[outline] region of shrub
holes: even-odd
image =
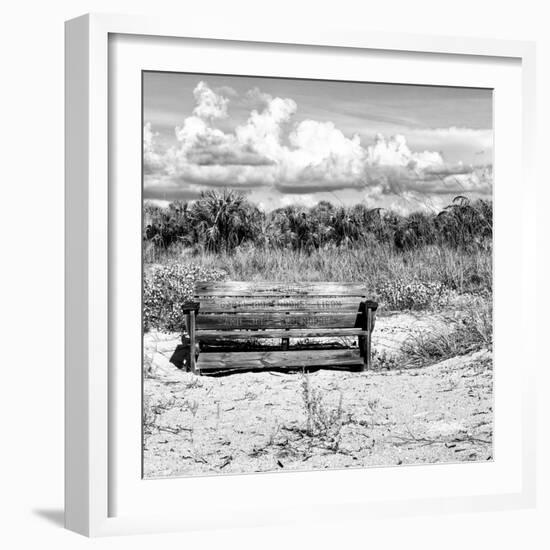
[[[144,279],[143,300],[143,316],[144,330],[148,331],[152,328],[168,331],[181,331],[184,325],[184,314],[182,310],[182,305],[192,299],[195,281],[218,281],[227,277],[224,271],[209,269],[196,265],[184,265],[172,264],[170,265],[154,267]]]
[[[415,279],[409,281],[402,279],[397,279],[384,282],[378,289],[378,295],[380,300],[387,309],[392,310],[403,310],[426,309],[432,307],[445,305],[448,301],[450,296],[450,289],[443,283],[437,281],[425,282]]]

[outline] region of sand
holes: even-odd
[[[378,318],[373,336],[376,353],[394,359],[391,369],[358,373],[324,370],[309,374],[268,372],[236,374],[222,377],[198,376],[178,370],[167,361],[179,340],[179,334],[148,333],[145,337],[146,376],[144,382],[145,417],[144,476],[148,478],[235,473],[386,466],[492,460],[493,393],[492,352],[483,350],[418,369],[399,368],[399,356],[401,344],[415,332],[435,329],[445,322],[441,315],[400,313]]]

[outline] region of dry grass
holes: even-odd
[[[373,244],[369,246],[359,246],[352,249],[340,247],[329,247],[310,252],[280,248],[264,249],[252,247],[239,247],[232,254],[200,252],[196,254],[183,247],[172,247],[163,255],[154,257],[154,263],[192,263],[207,269],[223,270],[229,279],[248,281],[258,280],[307,281],[364,281],[376,288],[390,281],[415,279],[427,282],[438,282],[461,293],[481,289],[488,291],[492,290],[492,253],[490,249],[468,251],[432,245],[399,252],[389,245]]]
[[[402,346],[403,359],[408,367],[421,367],[433,364],[449,358],[465,355],[479,350],[492,348],[492,303],[488,300],[479,298],[475,300],[455,318],[448,318],[448,329],[421,333],[411,337]]]
[[[337,407],[332,407],[328,406],[323,398],[321,391],[312,384],[310,376],[307,372],[302,375],[302,394],[303,404],[306,415],[306,434],[311,437],[317,437],[328,440],[337,446],[339,440],[342,427],[346,414],[343,407],[343,393],[339,391],[339,397]]]

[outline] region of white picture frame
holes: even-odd
[[[535,290],[527,278],[535,263],[534,233],[535,220],[526,213],[535,211],[536,185],[533,175],[535,48],[533,43],[479,39],[378,33],[364,30],[343,32],[326,29],[270,29],[268,25],[245,30],[212,21],[208,27],[161,18],[108,15],[86,15],[66,22],[66,383],[65,518],[67,529],[93,536],[297,522],[296,511],[300,511],[299,521],[323,521],[397,515],[520,508],[535,504],[535,352],[527,321],[534,318]],[[110,58],[110,39],[126,36],[138,53],[148,37],[163,41],[162,48],[176,48],[178,38],[215,48],[284,49],[287,53],[307,51],[316,56],[384,52],[405,58],[421,55],[440,64],[461,63],[485,66],[512,66],[518,94],[505,100],[514,103],[519,117],[504,135],[513,134],[508,144],[503,137],[499,154],[499,118],[495,124],[496,158],[496,228],[506,238],[506,210],[520,204],[520,229],[502,245],[497,244],[495,323],[502,342],[515,337],[519,345],[508,354],[500,353],[496,338],[496,393],[504,396],[496,411],[497,440],[507,441],[508,448],[495,457],[494,477],[484,474],[490,470],[468,470],[466,477],[488,481],[477,490],[465,484],[451,493],[444,494],[445,481],[454,476],[455,466],[371,469],[368,473],[328,472],[253,475],[154,481],[141,481],[128,463],[129,480],[121,479],[120,456],[134,463],[139,457],[132,458],[136,441],[119,435],[125,422],[140,426],[136,380],[128,382],[127,390],[117,378],[117,357],[113,328],[125,342],[124,321],[112,304],[118,298],[113,289],[115,263],[122,261],[117,246],[119,221],[133,206],[120,206],[125,193],[111,184],[119,176],[115,164],[133,163],[142,149],[109,150],[118,117],[111,109],[117,105],[114,85],[120,86],[116,71],[124,69]],[[183,489],[199,498],[180,501],[177,513],[171,514],[159,507],[155,514],[145,503],[166,496],[166,508],[170,507],[170,494]],[[200,510],[214,495],[233,494],[205,514]],[[513,176],[521,179],[519,198],[505,181]],[[134,72],[139,69],[134,52],[122,57]],[[514,294],[514,309],[509,309],[504,301],[507,292]],[[294,485],[303,489],[299,500],[288,493]],[[256,75],[252,57],[241,66]],[[288,76],[298,76],[303,68],[288,66]],[[523,363],[517,373],[511,369],[521,353]],[[504,89],[508,73],[503,69],[499,86]],[[192,66],[200,69],[202,60],[194,55]],[[154,69],[154,56],[149,59],[146,69]],[[498,170],[510,161],[508,174]],[[127,251],[128,266],[136,266]],[[258,495],[252,506],[245,499]],[[140,364],[134,368],[140,380]],[[322,483],[324,496],[316,491]],[[514,148],[516,157],[507,159]],[[513,310],[514,326],[509,321]]]

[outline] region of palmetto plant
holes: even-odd
[[[232,253],[236,248],[246,244],[264,249],[287,249],[307,254],[326,248],[355,248],[360,245],[368,249],[375,243],[387,246],[399,252],[403,252],[433,245],[469,250],[490,249],[492,241],[492,203],[484,200],[472,201],[463,196],[458,196],[438,214],[418,212],[403,216],[392,211],[378,208],[371,209],[362,203],[350,207],[336,206],[325,200],[312,207],[287,206],[266,214],[248,200],[242,193],[227,189],[222,191],[213,190],[202,193],[199,199],[191,203],[174,202],[166,209],[146,204],[144,211],[145,224],[144,239],[160,250],[166,249],[175,243],[195,250],[217,253],[223,252]]]
[[[213,190],[202,193],[200,199],[193,203],[189,211],[189,218],[196,241],[201,243],[206,250],[217,252],[225,251],[229,252],[245,241],[255,239],[262,227],[262,214],[259,209],[250,203],[242,194],[232,190],[225,190],[221,192]]]
[[[188,204],[180,201],[175,201],[166,209],[150,204],[146,204],[144,208],[144,238],[152,242],[157,246],[163,248],[167,248],[172,244],[180,240],[184,240],[189,233],[190,226],[188,212]]]
[[[458,196],[454,198],[452,203],[439,213],[436,219],[436,224],[440,236],[446,243],[456,247],[463,247],[480,246],[484,240],[492,239],[492,205],[486,201],[480,200],[473,203],[466,197],[462,196]]]

